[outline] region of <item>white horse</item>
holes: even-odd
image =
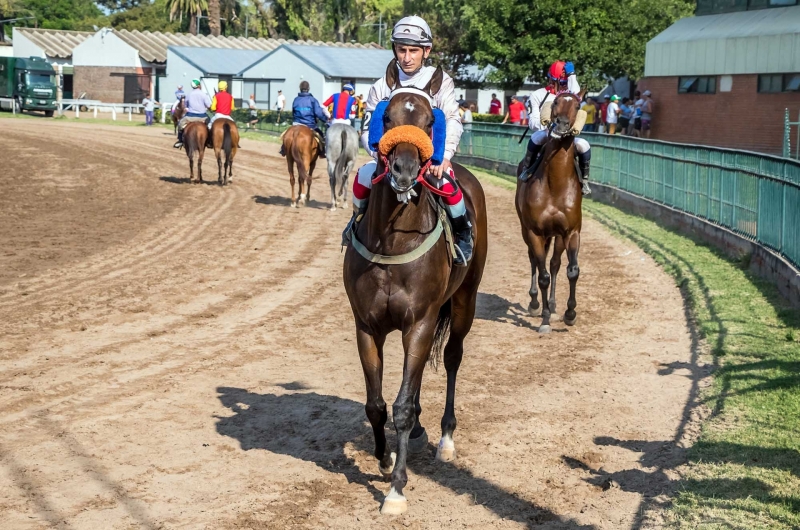
[[[358,151],[359,136],[352,126],[339,123],[329,126],[326,136],[326,148],[327,166],[331,190],[331,211],[335,211],[339,205],[339,199],[341,199],[341,208],[347,208],[346,200],[349,176],[354,167]]]

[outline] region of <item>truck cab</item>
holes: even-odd
[[[30,110],[43,111],[46,116],[52,116],[57,107],[56,99],[57,95],[57,87],[55,83],[56,74],[53,68],[45,59],[38,57],[22,58],[0,57],[0,108],[11,109],[13,105],[17,111]]]

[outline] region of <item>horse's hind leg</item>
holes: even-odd
[[[550,272],[551,278],[550,297],[548,306],[551,314],[557,313],[556,304],[556,281],[558,273],[560,269],[562,256],[565,246],[563,238],[559,236],[557,236],[552,239],[554,240],[553,247],[554,248],[552,257],[550,261]]]
[[[215,154],[218,165],[218,184],[223,186],[224,182],[224,173],[225,169],[223,163],[222,154],[221,149],[215,148]]]
[[[564,316],[564,322],[571,326],[575,324],[577,317],[576,310],[576,285],[579,277],[580,271],[578,264],[578,256],[580,244],[580,232],[574,232],[570,238],[567,247],[568,264],[567,269],[567,275],[570,286],[570,292],[567,304],[567,310]]]
[[[428,445],[428,437],[425,429],[420,422],[420,418],[422,411],[420,400],[421,386],[414,397],[415,413],[415,423],[409,438],[409,452],[415,454],[424,452]]]
[[[294,161],[289,149],[286,149],[286,157],[289,175],[290,179],[291,191],[290,197],[291,203],[291,207],[295,207],[297,206],[295,198],[295,183],[296,183],[294,171]]]
[[[365,411],[373,430],[375,441],[375,450],[374,455],[379,461],[379,468],[384,477],[389,477],[393,470],[395,456],[387,451],[387,442],[384,428],[387,420],[387,407],[382,395],[383,358],[383,347],[385,340],[385,336],[374,337],[361,330],[357,330],[357,344],[367,389],[367,401],[365,407]]]

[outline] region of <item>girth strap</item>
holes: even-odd
[[[354,249],[364,258],[372,263],[390,265],[398,265],[410,263],[418,259],[431,250],[439,239],[444,230],[441,219],[437,219],[437,223],[433,231],[429,234],[421,245],[412,251],[401,255],[391,256],[376,254],[367,249],[357,238],[354,232],[352,233],[351,242]]]

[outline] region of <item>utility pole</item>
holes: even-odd
[[[379,23],[375,24],[376,23],[370,24],[362,24],[361,27],[373,27],[378,26],[378,43],[380,47],[383,47],[383,33],[385,29],[385,25],[382,21],[382,13],[379,13]]]

